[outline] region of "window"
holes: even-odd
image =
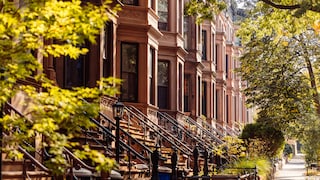
[[[215,54],[216,66],[216,70],[218,70],[218,66],[219,60],[218,61],[219,50],[219,46],[217,43],[215,46]]]
[[[207,82],[204,82],[203,80],[202,85],[202,115],[207,116]]]
[[[188,36],[189,26],[189,17],[185,17],[184,20],[184,26],[183,31],[184,29],[184,36],[183,34],[184,40],[184,48],[188,50],[189,48]]]
[[[138,6],[139,5],[138,0],[121,0],[122,3],[127,5],[131,5]]]
[[[86,86],[88,83],[89,65],[89,61],[87,55],[82,55],[77,59],[72,59],[68,56],[65,56],[63,60],[64,60],[64,79],[63,88],[82,87]],[[85,48],[89,49],[89,45],[87,44],[86,44]]]
[[[212,106],[213,118],[217,119],[216,118],[216,107],[217,105],[215,101],[216,101],[216,92],[215,94],[216,90],[215,83],[213,83],[212,86],[212,91],[213,91],[212,95],[213,95],[212,99],[213,105]]]
[[[178,77],[179,75],[178,80],[178,110],[181,111],[182,111],[182,87],[183,89],[182,84],[182,77],[183,73],[182,71],[183,67],[182,69],[182,64],[179,63],[179,67],[178,71],[179,73]]]
[[[184,4],[183,6],[184,2],[183,0],[177,0],[177,5],[178,3],[177,7],[178,7],[177,13],[178,19],[178,32],[181,36],[183,32],[184,14],[183,12],[185,11],[183,10]]]
[[[216,35],[212,34],[212,46],[211,44],[212,53],[211,58],[214,58],[212,60],[215,65],[216,63],[216,58],[215,53],[216,55],[215,49],[216,45],[215,47],[215,36]]]
[[[197,81],[197,89],[198,87],[197,93],[198,107],[198,116],[202,115],[201,114],[201,78],[202,77],[198,76]]]
[[[226,123],[229,123],[229,107],[230,109],[229,104],[229,95],[226,95]]]
[[[229,57],[227,53],[226,55],[226,61],[225,68],[226,78],[228,78],[229,69],[228,65],[229,67]]]
[[[154,87],[155,82],[154,77],[154,70],[155,54],[155,49],[151,47],[150,47],[148,67],[148,78],[149,84],[148,82],[149,88],[149,103],[153,105],[155,105]]]
[[[207,37],[207,32],[204,30],[202,30],[202,60],[207,60],[207,38],[206,35]]]
[[[191,91],[190,87],[191,89],[190,84],[190,75],[185,75],[184,78],[184,112],[190,112],[190,103]]]
[[[218,118],[219,112],[220,101],[219,98],[219,90],[216,89],[215,93],[216,91],[215,95],[216,93],[216,100],[215,111],[216,115],[215,116],[218,121],[219,116]]]
[[[158,27],[159,29],[164,31],[168,31],[168,0],[159,0],[158,3],[158,14],[160,18],[158,22]]]
[[[113,51],[112,53],[113,45],[113,28],[111,23],[107,23],[105,27],[105,31],[103,55],[103,77],[107,77],[112,76],[113,67],[112,65],[112,61],[113,61],[112,57]]]
[[[237,114],[239,110],[237,108],[238,104],[237,103],[237,98],[234,96],[233,100],[234,98],[233,102],[234,106],[234,112],[233,110],[234,114],[234,120],[237,121],[238,119],[237,115],[239,114]]]
[[[156,6],[155,1],[157,0],[150,0],[150,5],[151,9],[155,10],[156,9],[155,4]]]
[[[169,103],[169,66],[169,62],[167,61],[159,61],[158,64],[158,105],[160,109],[168,109],[169,107],[168,103]]]
[[[126,43],[122,42],[121,45],[121,79],[123,79],[124,80],[121,87],[121,100],[124,101],[132,102],[136,102],[138,98],[138,45],[140,44],[134,43]]]

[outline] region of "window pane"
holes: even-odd
[[[113,67],[112,66],[113,58],[112,60],[113,49],[113,45],[112,47],[113,41],[113,28],[111,23],[107,23],[105,27],[105,37],[104,41],[103,64],[103,77],[107,77],[112,76]]]
[[[169,68],[168,70],[169,63],[167,62],[163,62],[159,61],[158,64],[158,85],[161,86],[166,86],[167,88],[168,84],[168,72]]]
[[[85,55],[81,55],[76,59],[72,59],[68,56],[63,57],[63,88],[82,87],[84,87],[88,85],[89,77],[89,56],[88,56],[90,52],[87,52],[89,53]],[[85,48],[90,49],[89,43],[87,42],[80,48]]]
[[[158,103],[159,103],[158,105],[160,109],[168,109],[168,104],[169,94],[168,90],[169,90],[169,69],[169,64],[168,62],[160,61],[158,63]]]
[[[80,56],[77,60],[71,59],[69,57],[65,57],[65,86],[63,87],[68,88],[76,87],[85,86],[85,71],[84,56]]]
[[[191,95],[190,92],[191,92],[190,89],[190,75],[185,75],[184,80],[184,110],[185,112],[189,112],[190,111],[189,102],[190,102],[189,99]]]
[[[149,60],[148,65],[148,75],[149,79],[148,77],[149,83],[148,81],[149,89],[148,87],[149,91],[149,95],[150,101],[149,100],[150,104],[156,105],[155,104],[155,97],[154,93],[155,89],[155,82],[154,78],[155,79],[153,75],[155,58],[155,49],[151,47],[150,48]]]
[[[186,17],[184,19],[184,48],[188,50],[189,48],[188,36],[189,28],[189,19],[190,18]]]
[[[202,82],[202,115],[207,116],[207,84],[206,82]]]
[[[168,29],[168,1],[166,0],[159,0],[158,3],[158,14],[160,18],[158,22],[158,25],[160,30],[164,30],[167,31]]]
[[[137,64],[138,60],[138,44],[136,43],[122,43],[121,46],[121,78],[124,80],[122,84],[121,91],[121,100],[126,101],[136,102],[138,98],[137,99],[138,89],[138,68]]]
[[[207,58],[207,45],[206,47],[207,41],[207,36],[206,38],[207,34],[205,30],[203,30],[202,33],[202,60],[206,60]]]
[[[121,0],[122,3],[128,5],[133,5],[138,6],[138,0]]]

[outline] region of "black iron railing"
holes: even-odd
[[[198,134],[198,136],[204,136],[206,138],[210,138],[211,140],[212,141],[217,143],[218,144],[222,144],[223,142],[222,140],[217,137],[208,130],[203,127],[198,123],[190,117],[186,116],[185,116],[184,120],[188,125],[190,129],[192,127],[190,126],[195,126],[196,130],[196,131]]]
[[[213,144],[200,137],[194,134],[180,123],[175,119],[166,113],[164,112],[159,112],[157,113],[159,122],[159,124],[168,131],[169,131],[176,136],[179,140],[184,142],[193,141],[193,145],[191,142],[192,147],[190,148],[194,149],[194,148],[197,143],[198,146],[211,152],[213,149]]]
[[[173,147],[177,148],[182,153],[188,156],[192,155],[192,148],[188,147],[185,142],[181,141],[165,129],[153,121],[151,120],[144,114],[139,110],[133,106],[126,106],[125,108],[128,113],[129,113],[131,117],[130,121],[137,121],[134,123],[137,123],[146,127],[153,131],[158,137],[160,142],[164,141],[169,144]]]

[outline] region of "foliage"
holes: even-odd
[[[115,79],[102,79],[96,88],[76,88],[69,90],[58,88],[54,82],[49,81],[42,72],[43,66],[33,54],[37,52],[37,57],[59,56],[68,56],[75,59],[89,50],[80,47],[87,40],[95,44],[95,39],[100,33],[111,13],[120,10],[118,6],[112,7],[108,5],[113,1],[106,1],[98,6],[88,3],[84,3],[79,0],[66,1],[48,0],[44,1],[30,0],[16,5],[14,1],[5,1],[1,2],[0,25],[0,54],[1,58],[0,85],[0,103],[3,104],[10,99],[18,95],[22,95],[26,97],[25,101],[21,100],[21,106],[27,107],[25,117],[8,114],[1,118],[1,122],[6,132],[10,132],[4,141],[6,150],[9,154],[18,158],[22,158],[22,154],[17,149],[18,145],[23,145],[23,142],[40,137],[44,139],[38,148],[46,148],[52,156],[45,164],[56,174],[65,173],[66,168],[70,166],[64,156],[64,148],[79,152],[78,143],[72,143],[71,139],[80,135],[83,129],[92,127],[88,117],[96,117],[99,107],[98,97],[105,94],[112,95],[118,92],[115,85],[121,82]],[[81,146],[82,158],[88,158],[96,163],[97,170],[109,170],[115,163],[102,154]],[[37,86],[21,83],[31,78]],[[86,103],[82,99],[90,99],[92,103]]]
[[[320,19],[320,13],[306,10],[305,12],[300,12],[298,13],[299,9],[293,10],[279,9],[271,6],[262,2],[258,2],[255,7],[251,12],[246,20],[245,19],[241,26],[242,27],[239,31],[243,44],[247,44],[249,42],[253,39],[260,40],[265,37],[272,36],[275,43],[279,43],[276,41],[283,36],[291,37],[295,35],[300,34],[308,30],[313,28],[315,23]],[[286,3],[282,2],[284,4],[290,4],[290,2]],[[291,1],[292,4],[294,0]],[[297,12],[299,15],[297,17]]]
[[[302,145],[302,150],[305,155],[305,160],[307,164],[313,163],[318,161],[320,156],[320,143],[318,139],[319,139],[320,133],[320,123],[317,119],[313,119],[313,121],[307,122],[306,121],[304,129],[299,133],[301,134],[300,139],[301,142],[303,146]]]
[[[220,12],[226,8],[226,5],[224,1],[214,0],[199,1],[197,0],[191,0],[185,4],[185,14],[190,15],[196,17],[197,21],[197,23],[201,23],[204,20],[213,20],[216,14],[220,13]]]
[[[266,157],[270,158],[275,157],[281,153],[283,149],[285,140],[282,132],[265,123],[259,122],[251,124],[247,124],[244,128],[240,137],[242,139],[246,142],[247,146],[248,154],[251,156],[262,157]]]
[[[233,162],[232,161],[240,158],[245,156],[245,152],[246,150],[243,143],[244,143],[242,140],[236,137],[229,136],[225,136],[223,139],[223,143],[217,146],[214,151],[214,154],[216,154],[224,158],[229,162]]]
[[[319,49],[319,37],[311,31],[306,31],[305,33],[293,36],[294,37],[284,36],[279,37],[276,33],[261,39],[254,38],[245,44],[244,52],[241,58],[241,66],[239,70],[241,76],[248,84],[244,91],[247,98],[247,103],[257,107],[259,118],[267,120],[276,127],[287,133],[297,134],[304,125],[302,124],[312,119],[312,116],[319,111],[319,100],[316,87],[318,63]]]
[[[319,23],[320,15],[318,7],[320,3],[313,1],[274,1],[264,0],[256,4],[250,15],[243,23],[238,33],[242,41],[243,48],[243,55],[241,58],[241,67],[239,70],[243,80],[247,81],[248,85],[244,91],[247,98],[247,103],[258,108],[258,118],[274,127],[281,130],[290,137],[295,137],[301,140],[305,147],[306,159],[313,159],[317,157],[319,147],[318,143],[314,141],[318,136],[318,127],[314,124],[318,124],[320,113],[320,108],[318,88],[319,78],[319,57],[320,53],[319,48]]]
[[[272,166],[271,162],[267,159],[265,158],[257,157],[255,158],[242,158],[237,161],[236,161],[228,166],[230,168],[226,168],[222,173],[230,174],[242,174],[245,172],[253,172],[256,167],[258,174],[262,179],[266,179],[266,178],[271,171],[272,170]]]

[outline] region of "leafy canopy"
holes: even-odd
[[[276,157],[282,152],[284,145],[285,140],[282,132],[267,124],[262,122],[257,122],[259,123],[248,124],[245,126],[243,130],[240,138],[244,141],[246,142],[249,155],[257,157],[267,157],[269,158]]]
[[[196,22],[199,23],[203,22],[203,20],[213,20],[216,14],[220,13],[220,12],[226,8],[226,5],[224,1],[214,0],[198,1],[200,0],[191,0],[185,4],[185,14],[190,15],[196,17]]]
[[[19,145],[29,148],[24,142],[32,141],[40,136],[43,140],[38,148],[46,148],[51,155],[46,164],[54,173],[64,173],[69,164],[64,155],[64,147],[77,152],[78,157],[91,159],[97,170],[108,171],[114,166],[115,162],[107,158],[103,154],[89,149],[71,141],[72,139],[81,135],[83,129],[89,128],[93,126],[88,117],[96,117],[99,110],[99,95],[113,95],[119,92],[115,86],[121,82],[112,78],[102,79],[96,88],[76,88],[69,90],[58,88],[54,82],[49,81],[42,72],[43,68],[40,57],[55,57],[68,56],[74,59],[89,51],[81,46],[87,40],[93,43],[112,14],[119,10],[118,6],[111,7],[112,0],[108,0],[99,5],[95,5],[77,0],[68,1],[48,0],[43,1],[33,0],[27,0],[19,4],[7,0],[0,2],[0,68],[0,101],[2,105],[10,99],[16,97],[26,97],[18,103],[25,108],[23,116],[8,114],[4,115],[0,120],[7,135],[4,140],[6,150],[11,157],[22,158],[22,154],[17,150]],[[90,99],[92,103],[88,104],[82,99]],[[29,85],[30,80],[34,83]]]
[[[252,10],[242,24],[238,32],[243,48],[243,54],[241,58],[241,66],[239,71],[243,80],[247,81],[247,86],[244,91],[247,98],[248,104],[258,107],[258,118],[291,136],[296,137],[303,141],[306,145],[310,145],[314,148],[319,149],[318,145],[311,142],[312,139],[317,138],[314,125],[319,121],[320,109],[318,88],[319,80],[319,23],[320,15],[319,7],[320,3],[315,1],[277,0],[260,0]]]

